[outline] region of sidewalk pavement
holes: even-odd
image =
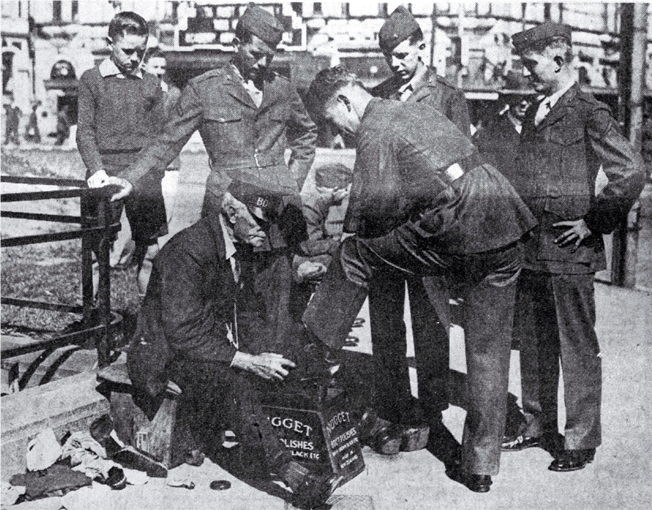
[[[628,290],[596,283],[597,329],[603,356],[603,446],[599,448],[594,462],[581,471],[557,474],[546,469],[552,458],[545,452],[536,448],[504,454],[501,460],[501,471],[488,494],[476,494],[445,477],[443,464],[426,451],[403,453],[391,458],[380,456],[365,448],[366,471],[337,491],[332,500],[332,510],[355,509],[395,510],[422,509],[497,510],[509,509],[636,510],[652,507],[652,467],[649,453],[652,449],[652,400],[651,396],[652,380],[652,293]],[[166,487],[162,480],[151,480],[147,485],[111,492],[105,506],[94,508],[158,510],[221,508],[227,510],[249,509],[282,510],[286,504],[280,498],[269,495],[235,478],[220,467],[207,460],[200,468],[183,465],[171,471],[170,477],[189,477],[197,485],[194,490]],[[207,168],[194,168],[181,174],[179,201],[185,204],[174,231],[198,220]],[[462,329],[454,327],[451,340],[451,369],[465,373]],[[461,439],[465,410],[452,405],[445,413],[445,422],[457,439]],[[366,305],[360,315],[367,319],[364,327],[353,332],[361,341],[356,351],[371,354]],[[510,375],[510,392],[520,396],[519,355],[514,350]],[[231,489],[220,492],[210,490],[208,486],[216,478],[232,481]],[[416,372],[412,369],[413,388],[416,394]],[[37,507],[59,509],[53,500],[52,506]],[[27,504],[16,508],[28,510]],[[560,422],[564,421],[562,405]],[[407,356],[414,356],[411,347]]]
[[[502,455],[501,470],[488,494],[476,494],[445,477],[443,464],[425,450],[388,457],[377,455],[367,447],[363,450],[366,466],[363,473],[337,491],[331,500],[333,510],[366,509],[385,510],[433,509],[483,510],[516,509],[631,510],[649,508],[652,504],[652,469],[649,452],[652,448],[651,394],[652,378],[649,361],[652,357],[652,294],[596,284],[598,322],[597,327],[603,354],[603,446],[598,449],[595,461],[583,470],[570,473],[556,473],[546,470],[551,458],[545,451],[536,448]],[[290,507],[283,500],[248,485],[207,459],[202,467],[180,466],[170,471],[169,478],[188,478],[196,484],[195,490],[167,487],[164,480],[153,479],[146,485],[111,492],[98,509],[170,510],[220,508],[227,510],[253,509],[280,510]],[[455,326],[451,341],[451,369],[465,373],[462,330]],[[465,411],[452,405],[445,413],[445,423],[460,441]],[[353,350],[363,353],[371,353],[366,305],[361,314],[366,320],[364,327],[353,330],[361,343]],[[519,396],[518,352],[513,351],[510,391]],[[210,481],[228,479],[233,487],[217,493],[209,488]],[[57,508],[54,499],[47,508]],[[29,504],[16,507],[28,510]]]

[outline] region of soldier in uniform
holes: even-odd
[[[562,24],[547,23],[514,35],[512,39],[535,91],[546,96],[529,110],[524,122],[515,174],[508,177],[540,223],[525,245],[524,271],[519,282],[520,295],[531,298],[535,311],[534,336],[521,344],[522,400],[527,423],[521,434],[504,443],[503,450],[515,451],[540,445],[555,456],[548,469],[555,471],[573,471],[583,468],[594,459],[596,449],[601,443],[601,364],[600,349],[595,331],[594,274],[606,267],[602,234],[610,233],[625,216],[645,185],[642,158],[621,133],[607,106],[579,88],[572,66],[571,27]],[[560,361],[563,373],[566,419],[563,446],[557,444],[557,397]],[[609,181],[601,192],[595,193],[596,177],[601,165]]]
[[[341,348],[368,293],[369,281],[391,269],[407,276],[448,275],[465,290],[465,329],[469,398],[462,449],[462,463],[447,466],[447,475],[477,492],[487,492],[498,469],[501,443],[505,425],[509,360],[515,285],[520,269],[521,251],[520,238],[535,225],[535,220],[505,178],[484,161],[468,138],[444,116],[426,105],[390,101],[372,97],[353,74],[340,66],[319,72],[310,88],[308,96],[315,114],[344,131],[355,134],[358,141],[353,184],[344,231],[359,232],[367,221],[388,223],[389,231],[376,237],[349,236],[342,244],[303,316],[309,334],[318,342],[320,354],[326,356]]]
[[[292,285],[292,255],[306,236],[299,193],[314,158],[317,131],[296,90],[289,80],[271,71],[269,67],[282,36],[283,26],[272,14],[252,4],[242,15],[236,27],[236,53],[232,62],[191,80],[185,88],[162,135],[144,150],[137,161],[112,182],[124,187],[117,197],[127,195],[134,185],[138,189],[139,180],[153,168],[165,168],[180,151],[193,133],[199,129],[209,156],[211,171],[208,176],[202,216],[210,215],[219,210],[222,199],[229,189],[252,185],[269,192],[269,196],[261,195],[261,205],[266,208],[270,201],[273,210],[264,226],[267,236],[264,246],[255,250],[256,295],[266,303],[269,338],[265,349],[287,354],[287,343],[296,337],[295,324],[291,318],[289,302]],[[288,146],[291,150],[289,164],[285,163],[284,152]]]
[[[376,405],[379,417],[396,425],[404,437],[416,427],[424,441],[402,441],[402,451],[426,447],[429,429],[431,443],[454,440],[442,423],[442,413],[449,406],[449,335],[450,319],[445,281],[441,278],[429,277],[425,279],[392,272],[382,275],[370,282],[369,291],[370,322],[376,377]],[[425,46],[422,30],[415,19],[405,7],[399,5],[379,30],[379,45],[394,75],[370,91],[374,96],[430,106],[448,118],[465,135],[470,136],[470,121],[464,93],[445,80],[423,62],[422,57]],[[416,361],[419,402],[415,403],[412,397],[406,355],[407,344],[405,323],[403,319],[406,281],[408,290]],[[357,232],[360,237],[376,237],[385,232],[386,224],[367,221],[364,229]],[[381,453],[399,453],[386,444],[380,449]]]

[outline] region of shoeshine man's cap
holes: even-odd
[[[382,26],[379,32],[379,45],[382,51],[390,52],[403,41],[407,39],[416,31],[421,28],[410,12],[403,6],[398,6],[392,13]]]
[[[512,36],[512,42],[517,52],[522,53],[526,51],[529,47],[535,43],[555,37],[565,37],[570,42],[572,39],[572,29],[569,25],[547,22],[533,28],[517,33]]]
[[[238,182],[234,182],[229,186],[228,191],[234,198],[246,205],[252,215],[256,218],[263,221],[268,222],[272,221],[277,212],[282,200],[280,196],[271,194],[269,192],[252,185]]]
[[[251,33],[259,38],[272,47],[276,47],[282,39],[283,31],[283,26],[279,20],[274,15],[262,8],[252,3],[251,2],[244,13],[240,18],[238,22]]]

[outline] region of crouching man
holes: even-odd
[[[521,264],[520,238],[536,225],[534,218],[507,181],[496,169],[486,164],[468,138],[445,117],[426,105],[373,98],[353,75],[340,66],[319,72],[309,90],[312,112],[342,130],[356,134],[357,146],[352,190],[344,230],[358,233],[366,222],[387,222],[387,234],[377,237],[348,237],[341,246],[303,316],[310,334],[319,341],[325,356],[341,347],[368,293],[369,282],[383,270],[416,276],[447,275],[462,287],[465,300],[464,326],[466,349],[468,402],[462,449],[462,464],[448,469],[448,475],[476,492],[487,492],[498,469],[501,442],[505,425],[508,375],[515,287]]]
[[[179,413],[183,415],[197,444],[209,446],[203,439],[219,436],[218,431],[225,429],[225,417],[232,412],[231,425],[242,445],[262,448],[270,471],[286,483],[293,491],[293,502],[300,507],[309,508],[324,503],[339,483],[339,478],[314,475],[291,459],[290,453],[285,450],[260,406],[259,393],[274,388],[276,382],[287,378],[295,363],[278,353],[264,352],[253,354],[238,349],[247,343],[245,336],[247,328],[238,329],[239,305],[246,290],[246,264],[240,265],[240,254],[262,245],[267,237],[255,217],[263,213],[250,195],[239,195],[236,190],[230,190],[238,199],[228,192],[224,195],[221,212],[204,218],[171,239],[157,256],[128,357],[130,378],[137,390],[153,399],[159,396],[170,380],[182,389]]]

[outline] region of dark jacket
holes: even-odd
[[[444,78],[437,75],[434,69],[428,68],[423,77],[414,86],[414,90],[405,102],[416,102],[428,105],[444,115],[463,133],[470,138],[470,119],[464,92],[453,85]],[[372,95],[385,99],[392,99],[401,85],[396,77],[391,77],[371,90]]]
[[[120,175],[134,184],[153,167],[165,167],[180,151],[193,133],[199,129],[210,160],[212,170],[206,184],[207,192],[220,198],[233,180],[254,185],[273,194],[297,195],[314,160],[317,129],[307,113],[300,97],[291,81],[270,71],[265,78],[263,101],[258,109],[246,91],[233,65],[228,64],[193,79],[186,86],[164,131],[144,152],[137,162]],[[289,165],[285,164],[284,151],[288,146],[291,150]]]
[[[344,229],[349,232],[356,232],[362,237],[378,237],[406,222],[411,222],[422,238],[427,239],[431,247],[443,253],[464,254],[476,253],[500,248],[518,240],[535,225],[534,219],[505,178],[490,165],[486,165],[471,141],[445,117],[427,105],[372,99],[364,112],[358,132],[357,155],[354,172],[355,177]],[[464,175],[451,183],[445,170],[457,162],[465,171]]]
[[[629,142],[621,133],[607,106],[581,90],[577,84],[562,96],[538,127],[533,124],[538,107],[536,103],[529,111],[524,122],[515,175],[507,176],[539,222],[540,226],[526,245],[526,265],[529,269],[556,272],[592,272],[606,267],[602,234],[611,232],[625,216],[643,188],[645,175],[642,159]],[[551,225],[558,221],[579,219],[583,218],[593,235],[586,239],[575,252],[573,244],[562,248],[553,240],[562,233],[563,229]],[[595,195],[596,176],[601,165],[608,179],[607,186]]]
[[[169,364],[175,358],[201,363],[219,363],[230,364],[236,351],[227,338],[227,324],[232,324],[234,307],[238,289],[230,263],[225,257],[225,243],[218,215],[205,218],[174,236],[161,251],[155,260],[146,295],[138,318],[137,329],[132,340],[128,357],[130,375],[134,386],[155,396],[167,385]]]
[[[487,125],[482,128],[474,135],[472,140],[482,155],[486,158],[487,162],[503,173],[508,179],[516,172],[515,168],[520,142],[520,135],[506,112]]]

